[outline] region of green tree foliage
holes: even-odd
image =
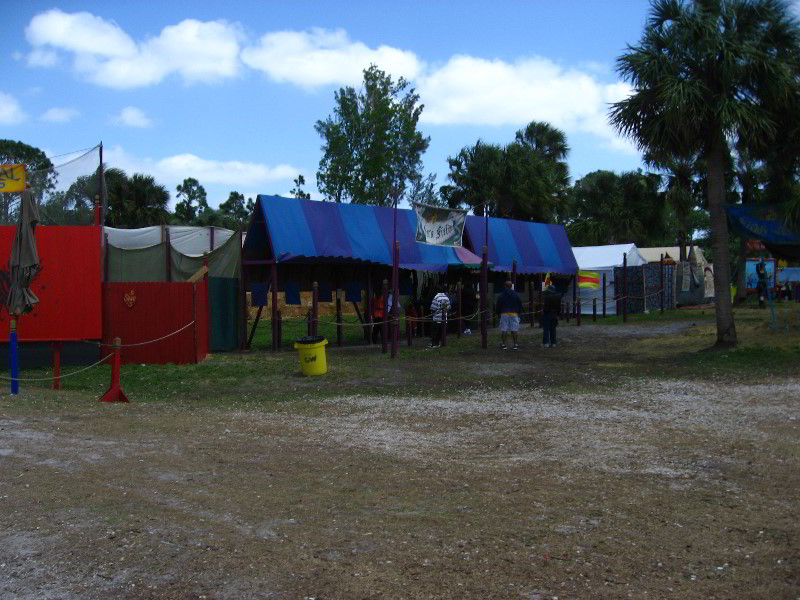
[[[41,202],[44,196],[52,192],[55,188],[57,177],[52,164],[43,151],[38,148],[28,145],[20,141],[0,139],[0,164],[22,164],[26,165],[28,181],[37,200]],[[0,216],[6,224],[15,219],[16,209],[20,198],[20,194],[0,193]]]
[[[207,212],[211,210],[208,205],[206,192],[203,186],[194,178],[185,178],[183,182],[176,187],[176,198],[180,200],[175,205],[175,216],[178,222],[188,225],[193,224],[198,224],[198,217],[202,219],[208,219],[212,216]]]
[[[86,225],[94,222],[94,202],[100,195],[100,168],[92,174],[78,177],[72,185],[65,191],[52,192],[40,205],[40,217],[44,224],[79,225]]]
[[[109,226],[121,228],[137,228],[167,223],[168,215],[169,192],[164,186],[157,184],[152,176],[141,174],[135,174],[128,178],[123,170],[115,168],[105,169],[105,176],[108,199],[108,208],[105,224]]]
[[[231,191],[227,200],[219,205],[219,211],[221,218],[221,225],[229,229],[236,230],[242,229],[247,222],[252,211],[252,206],[246,203],[244,195],[236,191]],[[251,198],[249,203],[253,202]]]
[[[429,144],[429,138],[422,135],[416,128],[424,106],[419,103],[419,97],[402,76],[396,83],[374,64],[364,72],[363,86],[359,92],[348,86],[335,93],[335,105],[333,115],[316,123],[315,129],[323,141],[323,154],[317,174],[318,187],[327,200],[384,206],[391,205],[403,196],[410,182],[421,173],[421,158]]]
[[[424,177],[420,176],[412,179],[407,198],[410,204],[421,204],[431,206],[448,207],[446,199],[438,192],[436,185],[436,174],[432,173]]]
[[[620,132],[634,139],[644,151],[682,156],[698,153],[707,165],[707,197],[711,220],[717,328],[717,344],[723,346],[737,343],[729,290],[730,277],[728,228],[724,206],[726,195],[726,166],[730,159],[729,139],[739,134],[747,147],[759,147],[776,139],[783,115],[800,111],[800,96],[796,93],[800,68],[800,25],[791,17],[788,5],[778,0],[654,0],[642,39],[617,60],[617,69],[620,75],[633,86],[633,94],[612,106],[609,120]]]
[[[295,198],[304,199],[310,199],[311,197],[310,193],[304,192],[302,188],[306,183],[303,174],[298,174],[297,178],[294,179],[293,182],[295,186],[290,192]]]
[[[567,224],[568,236],[574,246],[601,245],[633,242],[640,246],[662,245],[669,234],[665,226],[667,222],[663,198],[659,190],[661,182],[660,177],[654,174],[644,174],[639,171],[617,174],[613,172],[601,170],[590,173],[576,182],[572,194],[570,216]]]
[[[442,186],[441,194],[450,206],[467,206],[481,216],[486,209],[493,216],[543,222],[557,221],[566,210],[570,187],[568,166],[566,160],[569,150],[564,133],[548,124],[535,121],[516,133],[515,141],[503,147],[477,142],[475,146],[463,148],[456,156],[448,158],[449,171],[448,178],[452,185]]]

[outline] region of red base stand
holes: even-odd
[[[115,338],[113,345],[114,352],[112,360],[112,379],[110,387],[99,400],[101,402],[130,402],[121,387],[120,380],[121,361],[120,350],[121,342],[120,338]]]

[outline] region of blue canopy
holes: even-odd
[[[546,273],[575,274],[579,269],[564,227],[560,225],[553,225],[489,217],[488,222],[489,234],[488,257],[494,271],[511,272],[515,260],[519,274]],[[478,216],[467,216],[466,227],[472,250],[477,254],[481,253],[485,242],[485,218]]]
[[[263,255],[264,248],[271,248],[278,263],[306,259],[354,260],[387,265],[392,265],[393,221],[393,208],[317,201],[259,195],[244,246],[244,251],[250,255]],[[400,268],[428,271],[445,271],[450,266],[479,267],[481,259],[465,248],[443,247],[418,243],[415,238],[417,218],[413,210],[397,209],[397,240],[400,246]]]

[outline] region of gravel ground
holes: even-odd
[[[450,396],[363,393],[248,409],[160,403],[107,406],[88,402],[84,394],[34,392],[20,398],[0,397],[0,599],[191,598],[511,598],[533,600],[576,598],[800,598],[800,533],[797,495],[800,488],[800,379],[791,377],[751,385],[722,380],[648,379],[593,376],[575,390],[545,386],[536,369],[513,364],[514,385],[498,392],[478,377],[473,388]],[[636,339],[685,332],[691,323],[629,329]],[[597,327],[564,333],[614,339],[619,328]],[[495,363],[483,364],[487,374],[499,372],[502,354]]]

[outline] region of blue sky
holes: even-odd
[[[320,197],[314,184],[321,150],[314,123],[332,113],[334,91],[345,85],[360,86],[361,70],[372,62],[393,75],[409,78],[425,103],[420,129],[432,139],[424,160],[426,173],[437,173],[437,184],[446,183],[447,157],[478,140],[502,144],[512,140],[515,132],[532,120],[548,121],[564,130],[572,150],[568,161],[573,179],[597,169],[626,170],[640,167],[639,154],[607,126],[607,103],[623,98],[629,89],[614,74],[614,59],[639,39],[649,6],[645,0],[539,0],[495,2],[453,1],[240,2],[236,1],[42,2],[6,3],[0,51],[5,74],[0,79],[0,138],[17,139],[56,155],[104,142],[106,163],[129,171],[150,173],[173,193],[184,177],[195,177],[206,187],[212,207],[227,198],[229,192],[287,194],[297,173],[304,174],[313,197]]]

